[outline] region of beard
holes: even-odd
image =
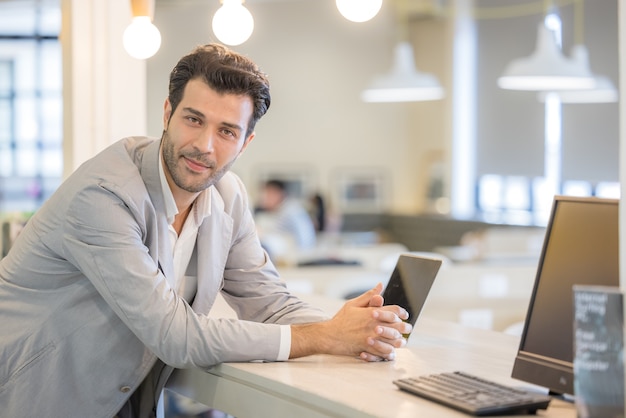
[[[162,138],[162,152],[165,165],[177,187],[191,193],[198,193],[210,187],[220,180],[226,172],[228,172],[235,161],[235,158],[222,167],[216,169],[216,163],[208,158],[206,154],[195,150],[185,152],[185,151],[176,152],[174,143],[165,129]],[[210,168],[209,174],[202,175],[197,173],[193,173],[188,170],[181,161],[183,157],[196,161]]]

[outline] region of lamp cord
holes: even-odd
[[[578,45],[583,44],[584,38],[584,0],[574,0],[574,43]]]

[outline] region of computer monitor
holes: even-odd
[[[515,359],[511,377],[547,388],[554,395],[574,395],[573,349],[573,284],[619,286],[618,251],[618,200],[586,197],[555,196],[550,217],[547,227],[534,285],[518,352]]]

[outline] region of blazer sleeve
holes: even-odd
[[[139,201],[123,187],[104,181],[80,189],[72,198],[65,221],[63,243],[66,258],[79,268],[97,290],[107,304],[143,344],[168,365],[181,368],[193,366],[204,368],[224,361],[277,360],[280,335],[280,325],[228,319],[211,318],[193,311],[190,306],[171,289],[159,268],[154,246],[145,243],[158,241],[158,229],[154,227],[156,215],[148,199]]]
[[[260,244],[252,214],[249,208],[248,195],[242,182],[235,174],[230,173],[220,181],[216,190],[223,205],[224,214],[233,222],[232,241],[229,246],[224,273],[224,281],[222,291],[224,298],[236,312],[239,318],[259,322],[281,324],[306,323],[328,319],[328,315],[319,309],[303,301],[289,292],[284,281],[280,279],[277,270]]]

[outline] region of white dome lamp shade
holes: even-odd
[[[243,4],[243,0],[222,0],[222,6],[216,12],[212,20],[212,28],[215,35],[220,41],[227,45],[234,46],[242,44],[249,39],[254,29],[254,20],[252,15],[248,9]]]
[[[159,50],[161,43],[161,35],[157,27],[153,25],[152,18],[154,11],[154,0],[131,0],[131,8],[133,17],[132,22],[124,31],[122,40],[125,49],[129,55],[137,59],[146,59],[151,57]]]
[[[336,0],[336,6],[342,16],[351,21],[359,23],[368,21],[377,15],[381,8],[382,4],[382,0]]]
[[[542,22],[538,29],[537,47],[534,53],[530,56],[512,61],[507,67],[504,73],[498,80],[498,86],[504,89],[538,91],[573,90],[589,89],[594,87],[594,78],[588,66],[581,62],[565,57],[557,45],[553,34]]]
[[[567,104],[613,103],[619,101],[619,95],[617,90],[614,85],[608,77],[599,75],[593,75],[595,83],[593,88],[589,89],[575,90],[564,90],[556,91],[561,103]],[[572,48],[572,59],[586,66],[589,66],[588,51],[584,45],[577,45]],[[539,92],[539,101],[545,102],[548,92]]]
[[[374,78],[367,89],[364,90],[361,95],[362,100],[366,102],[403,102],[437,100],[444,98],[444,91],[434,75],[418,72],[415,65],[412,47],[409,42],[401,42],[395,47],[394,54],[394,64],[392,70],[387,74],[380,76]]]

